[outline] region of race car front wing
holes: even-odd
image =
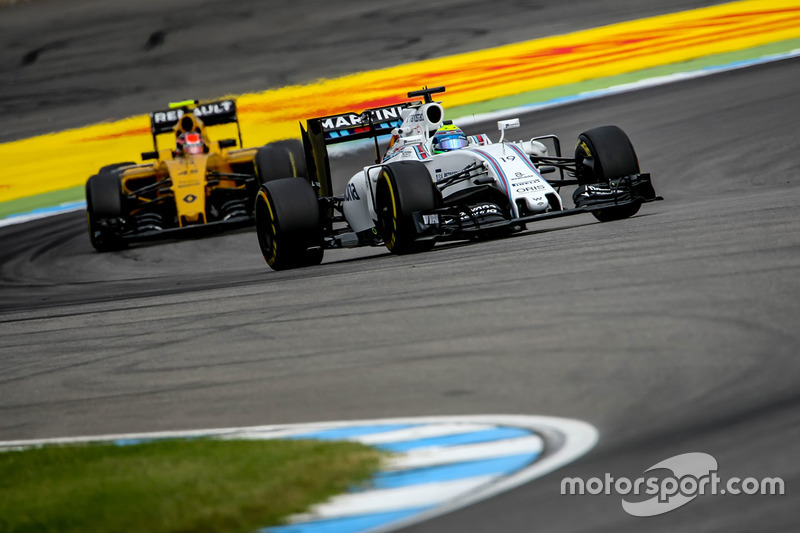
[[[424,240],[432,238],[460,239],[476,237],[485,234],[534,222],[593,212],[616,207],[622,207],[637,203],[641,204],[664,200],[656,195],[648,172],[612,180],[607,184],[598,184],[578,187],[573,196],[576,204],[576,208],[556,210],[513,218],[482,223],[478,219],[470,218],[468,224],[463,224],[464,213],[463,206],[448,206],[429,211],[412,213],[419,240]]]

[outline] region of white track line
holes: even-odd
[[[494,475],[487,475],[459,480],[430,483],[408,487],[367,491],[336,496],[324,503],[313,506],[308,513],[292,517],[292,523],[307,521],[339,518],[358,515],[402,510],[426,506],[438,505],[478,488],[490,482],[498,476]]]
[[[419,440],[427,438],[448,436],[494,429],[496,425],[480,424],[438,424],[436,425],[427,425],[388,432],[353,437],[346,440],[351,440],[368,445],[376,445],[406,441]]]
[[[529,437],[522,437],[493,442],[445,448],[428,448],[412,450],[397,457],[393,457],[387,461],[384,471],[402,470],[427,467],[471,461],[496,458],[527,453],[541,453],[544,448],[544,442],[539,436],[533,435]]]

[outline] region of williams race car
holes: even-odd
[[[156,238],[240,227],[252,223],[254,199],[260,184],[279,177],[306,176],[304,148],[299,140],[286,140],[255,148],[241,148],[243,143],[234,99],[204,103],[189,101],[171,104],[169,109],[153,112],[150,116],[153,151],[142,153],[143,163],[123,162],[104,166],[86,181],[86,199],[90,240],[95,249],[103,252],[125,248],[128,243]],[[213,126],[233,124],[238,137],[213,140],[209,133]]]
[[[500,140],[495,144],[485,134],[468,136],[444,118],[443,108],[431,95],[444,91],[444,86],[409,92],[408,98],[424,98],[420,101],[307,120],[306,128],[301,127],[309,179],[284,178],[265,183],[259,188],[255,204],[256,230],[260,247],[269,267],[278,270],[320,264],[325,249],[361,246],[385,246],[395,255],[430,250],[437,241],[470,239],[487,236],[500,236],[524,230],[531,222],[589,212],[602,222],[633,217],[644,203],[658,200],[648,174],[640,172],[637,156],[626,134],[615,125],[596,128],[580,133],[573,157],[561,157],[560,139],[552,134],[517,142],[505,142],[505,130],[519,126],[519,119],[499,121]],[[375,139],[376,161],[351,177],[342,195],[333,195],[327,145],[363,138]],[[560,187],[574,185],[573,208],[566,208],[558,191]],[[391,133],[388,150],[381,156],[377,136]],[[557,179],[545,179],[544,174],[556,174]],[[553,156],[547,146],[553,145]]]

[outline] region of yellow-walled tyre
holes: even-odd
[[[265,145],[258,149],[254,162],[256,174],[261,184],[279,179],[293,177],[307,177],[308,173],[302,142],[296,139],[287,139]]]
[[[579,135],[575,152],[575,156],[578,167],[578,177],[580,185],[587,185],[598,184],[607,185],[615,179],[640,173],[640,168],[637,156],[627,134],[620,128],[616,126],[603,126],[585,131]],[[599,221],[604,222],[628,218],[636,214],[641,206],[641,202],[634,202],[629,204],[592,211],[592,213]]]
[[[379,230],[383,236],[387,249],[394,254],[418,253],[432,249],[436,242],[431,238],[419,239],[413,219],[412,213],[422,211],[431,211],[439,205],[439,193],[433,184],[430,174],[422,163],[414,161],[402,161],[389,164],[383,167],[376,186],[376,199],[375,206],[378,217]]]
[[[266,261],[273,270],[284,270],[320,264],[324,255],[320,208],[318,199],[314,190],[306,180],[301,178],[285,178],[267,182],[260,187],[255,200],[255,223],[259,246]]]

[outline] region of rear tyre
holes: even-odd
[[[260,184],[262,184],[279,179],[291,177],[307,177],[308,173],[305,159],[305,155],[302,142],[295,139],[288,139],[268,144],[258,149],[254,161],[256,173]]]
[[[91,245],[99,252],[106,252],[120,250],[126,248],[127,244],[120,235],[119,221],[123,215],[121,182],[118,175],[108,172],[91,176],[87,181],[86,186],[87,219]]]
[[[626,133],[619,127],[611,125],[591,129],[579,135],[575,153],[578,170],[577,176],[580,185],[588,185],[597,184],[609,186],[610,182],[618,178],[640,173],[640,169],[636,153]],[[595,218],[602,222],[606,222],[628,218],[636,214],[641,206],[641,202],[637,201],[629,204],[592,211]]]
[[[319,202],[315,191],[305,179],[285,178],[269,181],[261,186],[256,197],[255,206],[255,219],[258,241],[263,255],[269,266],[274,270],[284,270],[320,264],[324,256],[323,239]]]
[[[425,166],[421,163],[413,161],[403,161],[389,164],[382,168],[376,187],[376,207],[379,229],[384,239],[387,249],[394,254],[418,253],[432,249],[436,243],[434,239],[419,240],[412,214],[418,211],[429,211],[437,208],[439,195]]]

